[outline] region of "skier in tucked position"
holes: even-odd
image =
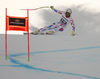
[[[38,30],[34,31],[36,32],[32,32],[30,33],[36,35],[45,31],[46,30],[51,30],[48,32],[46,32],[46,34],[51,35],[58,31],[61,31],[62,32],[70,22],[72,27],[72,31],[71,35],[74,36],[75,35],[74,31],[75,33],[75,27],[74,22],[72,16],[71,18],[72,11],[69,7],[66,11],[67,12],[61,11],[60,11],[56,9],[52,6],[49,7],[53,10],[53,11],[58,13],[62,15],[62,16],[59,22],[55,23],[52,24],[54,25],[47,26]]]

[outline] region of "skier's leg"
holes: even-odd
[[[55,26],[52,27],[54,28],[50,31],[45,34],[48,34],[50,35],[58,31],[61,27],[61,23],[59,22],[55,23]]]
[[[54,26],[57,26],[52,30],[46,33],[50,35],[58,31],[62,31],[61,32],[65,29],[65,26],[59,23],[58,24]]]
[[[47,26],[38,30],[35,30],[37,31],[30,33],[32,34],[36,34],[34,35],[44,32],[45,30],[49,30],[57,28],[60,24],[58,21],[57,23],[53,23],[53,25]],[[53,31],[50,31],[50,33],[53,33]],[[54,31],[55,31],[55,30],[54,29]]]
[[[48,25],[50,26],[46,26],[40,29],[39,28],[39,32],[43,32],[47,30],[51,30],[49,29],[53,28],[54,25]]]
[[[65,26],[61,24],[60,23],[59,27],[58,27],[54,29],[56,33],[58,31],[62,32],[65,28]]]
[[[53,28],[54,25],[49,25],[51,26],[47,26],[40,29],[30,33],[36,35],[45,31],[46,30],[51,30],[49,29]]]
[[[40,34],[41,33],[47,30],[51,30],[55,28],[56,26],[57,28],[58,23],[57,21],[57,23],[53,23],[53,24],[40,29],[39,30]]]

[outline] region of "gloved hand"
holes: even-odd
[[[54,6],[50,6],[51,9],[54,10]]]
[[[75,35],[73,30],[71,34],[73,37]]]

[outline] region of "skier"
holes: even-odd
[[[45,33],[49,35],[56,33],[54,32],[60,31],[61,31],[61,33],[70,22],[72,27],[72,31],[71,35],[74,36],[75,35],[74,31],[75,33],[75,27],[74,22],[71,16],[72,12],[73,11],[69,8],[65,11],[67,12],[61,11],[60,11],[54,8],[54,6],[50,6],[50,7],[53,11],[58,13],[62,15],[62,16],[59,22],[55,23],[52,24],[54,25],[47,26],[38,30],[34,31],[36,32],[32,32],[30,33],[36,35],[45,31],[46,30],[51,30],[48,32]]]

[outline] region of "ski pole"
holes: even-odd
[[[43,8],[50,8],[50,6],[44,6],[42,7],[41,7],[33,9],[19,9],[22,10],[37,10]]]

